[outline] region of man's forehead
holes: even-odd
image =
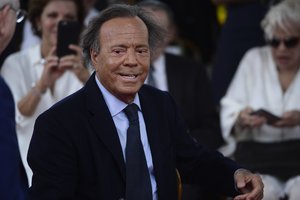
[[[126,39],[130,40],[131,39],[148,40],[148,31],[146,25],[138,18],[114,18],[104,23],[100,31],[100,38],[105,39],[112,39],[117,40],[122,39]]]
[[[148,31],[146,26],[145,24],[140,18],[136,17],[128,17],[124,18],[118,17],[119,18],[114,18],[107,21],[102,25],[100,32],[102,34],[120,34],[124,33],[129,34],[135,34],[139,33],[140,34],[144,34],[148,35]]]

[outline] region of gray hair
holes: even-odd
[[[102,11],[99,15],[91,21],[81,36],[81,40],[80,44],[83,49],[83,55],[86,66],[90,66],[91,64],[90,50],[92,49],[99,53],[101,46],[99,39],[99,33],[102,26],[105,22],[115,18],[122,17],[139,17],[145,24],[148,30],[149,37],[148,41],[151,55],[155,48],[159,45],[158,43],[164,40],[165,31],[160,27],[156,25],[152,18],[141,8],[135,5],[117,4],[113,4],[107,8]]]
[[[20,6],[19,1],[20,0],[0,0],[0,9],[2,9],[5,5],[9,5],[13,7],[15,9],[19,9]]]
[[[174,14],[171,8],[165,3],[161,1],[155,0],[144,0],[136,4],[139,5],[137,6],[144,8],[148,8],[155,11],[157,10],[162,11],[166,13],[170,23],[171,23],[172,26],[176,26],[176,24]]]
[[[298,0],[283,0],[283,1],[271,7],[270,9],[263,20],[262,19],[261,25],[264,31],[266,39],[270,39],[273,37],[274,31],[275,28],[278,27],[282,29],[288,34],[291,30],[291,26],[293,29],[296,28],[300,31],[300,1]]]

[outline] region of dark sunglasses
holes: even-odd
[[[274,48],[278,48],[280,44],[280,43],[284,42],[283,43],[286,48],[293,48],[297,46],[299,41],[299,38],[295,37],[290,37],[292,38],[283,39],[273,38],[267,41],[267,42],[270,46]]]

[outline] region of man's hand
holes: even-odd
[[[243,169],[239,169],[235,172],[234,177],[237,189],[242,194],[235,197],[234,200],[261,200],[263,197],[263,190],[264,186],[262,180],[259,175],[251,173],[250,171]]]

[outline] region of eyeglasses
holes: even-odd
[[[274,48],[278,48],[281,43],[283,43],[285,47],[289,49],[292,48],[296,47],[297,46],[299,42],[299,38],[297,37],[289,37],[291,38],[283,39],[273,38],[267,41],[267,42],[270,46]]]
[[[16,9],[11,6],[10,7],[11,9],[16,12],[16,23],[18,23],[22,22],[24,18],[25,18],[27,13],[26,12],[25,10],[20,9]]]
[[[16,23],[18,23],[22,22],[24,18],[25,18],[27,14],[25,10],[19,9],[14,8],[11,4],[7,4],[3,6],[0,8],[1,11],[6,5],[9,5],[10,6],[10,10],[11,8],[15,13],[16,11]]]

